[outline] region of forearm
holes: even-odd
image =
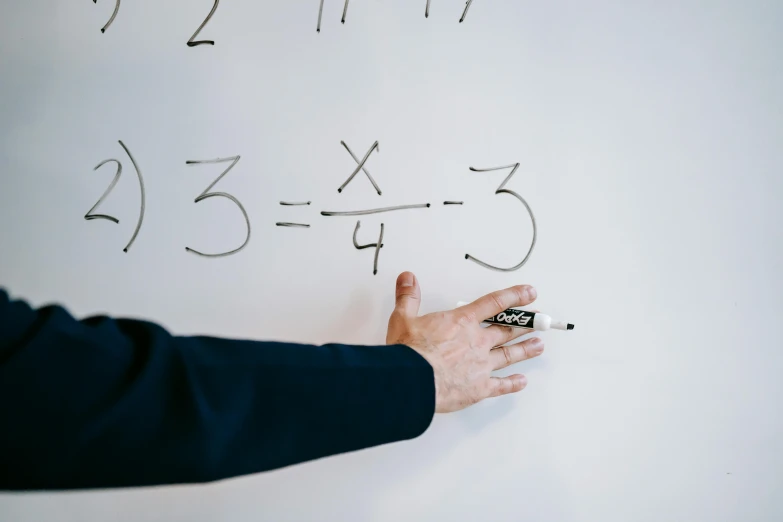
[[[53,489],[121,487],[210,481],[268,470],[321,457],[416,437],[427,429],[434,413],[435,397],[432,368],[418,353],[404,346],[316,346],[192,337],[176,337],[148,322],[102,318],[77,321],[59,306],[36,311],[19,302],[10,303],[0,292],[0,425],[0,489]]]

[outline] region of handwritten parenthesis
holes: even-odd
[[[133,156],[124,143],[120,139],[119,144],[123,148],[130,159],[136,171],[139,182],[141,199],[139,218],[134,232],[129,242],[123,250],[126,254],[127,253],[135,241],[138,234],[141,228],[145,212],[145,189],[142,174]]]
[[[105,32],[113,22],[115,19],[118,13],[120,6],[121,0],[117,0],[115,6],[114,11],[110,18],[106,24],[101,30],[101,33],[105,33]],[[93,0],[95,4],[97,4],[97,0]]]
[[[508,194],[518,199],[525,207],[531,219],[533,230],[533,236],[530,247],[527,253],[520,263],[510,268],[504,268],[491,265],[469,254],[465,254],[465,259],[470,260],[486,268],[497,271],[506,272],[511,272],[517,270],[526,264],[532,253],[537,240],[537,223],[533,212],[531,208],[524,198],[514,191],[504,188],[505,186],[516,172],[521,164],[517,163],[516,164],[499,167],[484,169],[477,169],[470,166],[470,170],[476,172],[487,172],[499,170],[507,168],[512,168],[511,172],[500,185],[494,194]]]

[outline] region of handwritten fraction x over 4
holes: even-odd
[[[207,253],[191,247],[185,247],[186,252],[199,256],[209,258],[223,257],[237,254],[247,246],[251,237],[251,221],[241,201],[233,195],[226,192],[212,191],[215,186],[237,166],[241,159],[240,155],[221,158],[202,160],[186,160],[186,166],[205,166],[219,164],[227,165],[223,171],[194,199],[194,203],[217,197],[226,198],[236,205],[244,217],[246,225],[246,234],[244,242],[233,250],[217,253]],[[505,187],[520,167],[520,162],[508,165],[486,168],[468,167],[472,172],[482,173],[510,169],[509,173],[495,191],[495,194],[507,194],[517,199],[523,206],[532,221],[533,236],[527,253],[519,263],[510,267],[499,267],[479,259],[469,254],[465,254],[465,258],[485,268],[496,271],[509,272],[519,270],[529,259],[535,246],[537,237],[537,225],[532,209],[524,198],[516,192]],[[324,210],[319,213],[324,217],[354,217],[392,212],[409,211],[426,211],[432,207],[431,202],[413,202],[401,205],[355,210]],[[379,142],[375,141],[360,160],[348,145],[342,140],[342,145],[357,165],[337,190],[340,194],[355,178],[361,172],[369,181],[378,195],[382,196],[381,188],[369,171],[367,164],[373,153],[381,151]],[[109,164],[116,165],[116,170],[113,179],[99,199],[85,214],[84,220],[105,220],[118,224],[119,218],[105,214],[96,213],[97,209],[109,195],[120,180],[123,172],[123,163],[117,159],[105,159],[93,167],[96,171]],[[120,139],[119,144],[127,156],[135,172],[140,192],[140,208],[135,229],[123,251],[128,253],[141,231],[145,212],[145,188],[143,175],[138,163],[127,146]],[[376,242],[360,245],[358,237],[362,221],[357,220],[353,235],[353,245],[357,250],[374,249],[373,273],[377,274],[381,248],[385,246],[383,242],[385,226],[382,222]],[[275,223],[279,227],[309,229],[312,224],[284,221]],[[310,206],[312,201],[280,201],[280,205],[284,207]],[[443,201],[444,206],[464,205],[463,201]]]
[[[209,13],[187,42],[187,47],[195,47],[201,45],[215,45],[215,41],[211,40],[196,40],[200,33],[205,27],[216,13],[219,6],[220,0],[214,0],[214,3]],[[114,10],[105,25],[100,29],[101,33],[105,33],[116,19],[121,7],[121,0],[115,0]],[[320,33],[321,29],[323,9],[325,0],[320,0],[319,4],[316,30]],[[463,23],[474,0],[467,0],[464,9],[458,23]],[[349,4],[349,0],[345,0],[340,23],[345,24],[347,16]],[[426,0],[425,13],[425,17],[429,17],[431,4],[431,0]],[[92,1],[97,4],[97,0]]]

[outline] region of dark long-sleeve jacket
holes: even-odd
[[[314,459],[417,437],[429,427],[436,406],[433,368],[416,352],[405,345],[383,346],[309,345],[198,337],[177,337],[152,322],[99,316],[78,320],[61,306],[32,307],[0,290],[0,490],[128,487],[207,482],[266,471]]]

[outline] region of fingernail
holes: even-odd
[[[531,341],[531,352],[535,355],[540,355],[544,350],[544,343],[542,339],[540,338],[535,338],[535,339]]]
[[[414,286],[414,278],[413,274],[409,272],[404,272],[400,277],[398,283],[400,287],[410,287]]]
[[[532,287],[528,287],[527,292],[527,294],[530,299],[534,299],[537,297],[537,293],[536,289]]]

